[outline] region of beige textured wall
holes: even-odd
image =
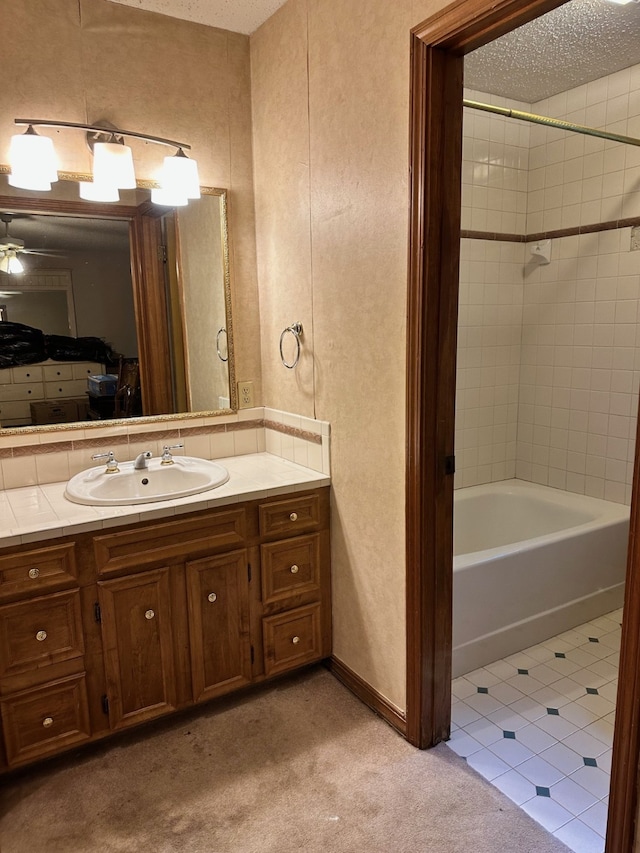
[[[409,82],[410,30],[439,5],[409,0],[290,0],[251,37],[251,54],[257,237],[265,404],[327,419],[332,425],[334,653],[398,708],[405,709],[405,399]],[[305,324],[304,361],[298,371],[287,371],[279,362],[277,346],[281,329],[298,318]]]
[[[0,57],[4,93],[0,124],[0,163],[7,163],[9,142],[15,116],[95,123],[104,118],[119,127],[188,142],[199,165],[202,184],[228,188],[233,272],[237,367],[238,378],[254,379],[259,402],[260,361],[255,252],[250,93],[249,48],[248,37],[98,0],[23,0],[11,4],[11,39],[5,41]],[[82,132],[52,131],[63,170],[90,172],[90,158]],[[153,178],[169,148],[132,141],[138,178]]]

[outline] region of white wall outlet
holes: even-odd
[[[252,381],[246,381],[242,382],[238,382],[238,404],[239,408],[252,408],[254,405],[254,390]]]
[[[635,251],[640,250],[640,226],[633,226],[631,230],[630,251]]]

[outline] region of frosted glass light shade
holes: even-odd
[[[21,188],[32,190],[51,190],[51,182],[58,181],[57,160],[52,140],[48,137],[37,135],[30,126],[27,133],[12,135],[9,150],[9,159],[11,170],[9,177],[10,185]]]
[[[94,161],[93,170],[93,183],[99,186],[109,186],[122,189],[135,189],[136,183],[131,147],[111,142],[104,143],[96,142],[93,148]]]
[[[161,188],[171,192],[177,192],[191,199],[200,198],[200,184],[196,160],[187,158],[180,148],[178,154],[164,158],[160,176]]]
[[[188,204],[188,198],[183,191],[171,189],[162,188],[151,189],[151,201],[155,204],[172,207],[184,206]]]
[[[79,194],[82,199],[97,202],[118,202],[120,199],[118,188],[110,185],[102,185],[87,181],[79,181]]]
[[[14,251],[7,251],[0,259],[0,271],[9,274],[19,274],[24,272],[24,267]]]

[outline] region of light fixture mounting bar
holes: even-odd
[[[77,123],[35,119],[20,119],[16,118],[14,121],[16,125],[34,126],[57,128],[71,128],[119,136],[125,136],[144,140],[181,149],[191,150],[191,146],[185,143],[168,139],[116,128],[107,127]]]

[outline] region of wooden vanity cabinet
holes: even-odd
[[[331,648],[329,488],[325,488],[119,527],[0,551],[0,714],[3,738],[0,748],[0,771],[18,767],[89,741],[222,695],[330,656]]]

